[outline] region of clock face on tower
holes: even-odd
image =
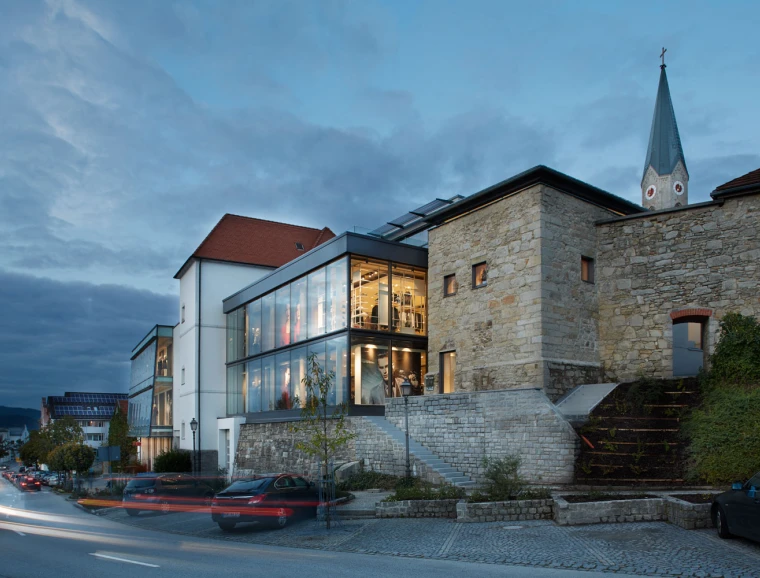
[[[681,195],[685,192],[685,188],[682,182],[680,181],[675,181],[673,185],[673,189],[674,191],[677,195]]]
[[[645,193],[645,197],[649,200],[653,199],[655,197],[656,193],[656,188],[654,185],[650,185],[647,189]]]

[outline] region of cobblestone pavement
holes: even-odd
[[[760,545],[743,540],[719,540],[713,530],[688,531],[663,522],[654,522],[561,527],[549,521],[475,523],[461,524],[450,520],[428,519],[352,519],[339,521],[329,532],[312,520],[297,522],[281,530],[262,529],[256,525],[242,525],[229,533],[222,532],[205,512],[164,514],[145,512],[137,517],[130,517],[122,510],[115,508],[101,513],[105,517],[137,527],[213,539],[290,547],[499,564],[572,569],[642,575],[752,577],[760,577]]]

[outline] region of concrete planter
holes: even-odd
[[[540,500],[522,500],[499,502],[468,503],[461,500],[456,506],[457,522],[469,523],[476,522],[511,521],[538,520],[551,520],[553,516],[553,499],[544,499]]]
[[[707,528],[713,527],[711,513],[712,503],[696,504],[690,503],[671,496],[665,496],[664,501],[667,516],[667,520],[671,523],[687,530]]]
[[[668,519],[664,498],[637,499],[596,502],[570,503],[560,497],[554,497],[554,520],[559,525],[574,525],[608,523],[651,521],[664,521]]]
[[[379,502],[376,506],[376,518],[457,518],[457,505],[458,499],[448,499],[446,500],[411,500],[392,502]]]

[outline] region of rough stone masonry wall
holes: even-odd
[[[671,312],[688,308],[707,308],[714,311],[708,325],[707,353],[712,353],[721,318],[730,311],[760,317],[760,241],[758,235],[758,220],[760,216],[760,195],[727,199],[723,205],[714,204],[657,215],[645,216],[598,226],[597,281],[599,295],[600,355],[608,372],[618,380],[631,379],[641,374],[657,377],[672,377],[672,329]]]
[[[544,389],[548,397],[555,401],[578,384],[599,382],[601,377],[598,353],[598,304],[595,284],[581,280],[581,257],[596,258],[597,231],[594,222],[616,216],[609,211],[548,187],[542,188],[541,236],[541,285],[542,325],[540,338],[542,349],[541,355],[544,360]]]
[[[318,472],[316,459],[295,447],[297,442],[302,436],[289,431],[294,422],[275,422],[277,423],[242,424],[236,454],[234,476],[242,476],[260,473],[285,471],[314,477]],[[351,441],[336,457],[335,465],[356,460],[355,442]],[[334,431],[334,422],[329,425],[330,431]]]
[[[541,186],[535,186],[429,231],[428,306],[429,340],[428,372],[439,372],[439,352],[456,350],[455,391],[472,391],[543,385],[543,369],[539,361],[541,343],[540,302],[541,257],[540,247]],[[488,263],[487,287],[472,289],[472,266],[483,261]],[[443,297],[443,277],[455,273],[459,289],[454,296]]]
[[[554,410],[553,406],[542,392],[536,389],[524,389],[409,397],[409,424],[411,437],[434,453],[457,470],[463,472],[477,482],[482,482],[484,470],[482,464],[483,457],[496,458],[517,454],[522,459],[521,472],[532,484],[559,484],[572,482],[578,438],[572,427]],[[386,406],[386,419],[404,430],[404,404],[402,399],[390,399]]]

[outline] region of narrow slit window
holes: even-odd
[[[594,259],[587,257],[581,257],[581,280],[590,283],[594,283]]]
[[[455,274],[451,274],[444,277],[444,297],[449,296],[455,295],[457,292],[457,283]]]

